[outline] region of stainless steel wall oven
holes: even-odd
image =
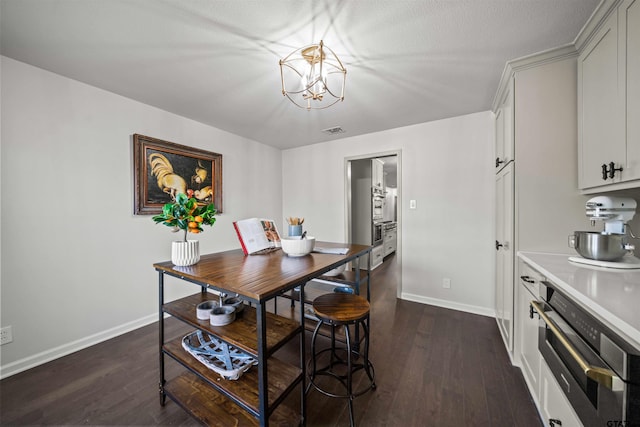
[[[374,196],[372,199],[372,221],[383,221],[384,217],[384,197],[380,196]]]
[[[621,337],[584,310],[560,291],[551,283],[542,281],[539,295],[542,301],[532,301],[530,315],[534,316],[534,310],[540,317],[538,348],[558,383],[582,422],[585,426],[612,427],[640,427],[640,352]]]
[[[383,244],[384,224],[381,222],[374,222],[372,225],[372,246],[377,246]]]

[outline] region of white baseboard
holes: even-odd
[[[147,325],[152,323],[158,321],[158,314],[153,314],[98,333],[45,351],[7,364],[0,366],[0,379],[2,379],[35,367],[107,340]]]
[[[402,292],[401,299],[446,308],[480,315],[495,318],[495,310],[489,308],[471,305],[433,298]]]

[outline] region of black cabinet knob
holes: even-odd
[[[615,173],[616,171],[620,171],[620,173],[623,169],[622,167],[618,168],[615,168],[615,166],[614,162],[610,162],[609,165],[609,178],[613,178],[612,179],[615,177]]]
[[[496,157],[495,166],[498,167],[499,167],[500,163],[501,164],[506,162],[504,160],[500,160],[500,158],[498,157]]]
[[[499,250],[500,247],[503,247],[503,244],[499,243],[500,242],[496,240],[495,242],[495,246],[496,250]]]
[[[615,173],[616,171],[620,172],[624,170],[623,169],[622,166],[618,168],[615,168],[615,164],[614,162],[610,162],[607,166],[607,164],[602,164],[601,169],[602,167],[602,179],[605,180],[609,178],[613,179],[615,177]]]

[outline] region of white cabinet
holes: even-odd
[[[524,377],[534,401],[538,402],[539,392],[539,383],[541,356],[538,350],[539,316],[530,310],[530,305],[531,301],[538,300],[538,284],[545,278],[522,261],[521,261],[519,265],[519,274],[520,280],[517,288],[518,294],[517,316],[518,322],[515,346],[515,353],[519,355],[519,363]]]
[[[373,248],[371,252],[371,268],[373,269],[377,267],[382,264],[384,256],[384,246],[382,245],[378,245]]]
[[[508,351],[512,352],[513,320],[513,294],[514,284],[513,279],[514,257],[513,243],[514,221],[514,164],[511,162],[496,175],[496,239],[495,243],[496,255],[496,317],[498,325]]]
[[[384,173],[383,169],[384,163],[381,159],[371,159],[372,166],[372,186],[376,188],[384,190]]]
[[[500,331],[508,351],[512,351],[513,321],[513,279],[514,247],[513,243],[514,223],[514,167],[514,77],[511,76],[499,96],[499,103],[495,113],[495,146],[496,188],[496,239],[495,243],[496,253],[496,317]]]
[[[513,76],[506,85],[495,114],[495,163],[496,171],[499,171],[514,159],[514,111],[513,107],[514,99],[514,80]]]
[[[617,10],[613,10],[582,50],[578,59],[578,136],[579,188],[585,192],[600,192],[606,185],[611,190],[640,186],[640,120],[640,0],[624,0]]]
[[[620,56],[626,58],[622,67],[625,73],[626,91],[625,102],[626,122],[626,144],[627,152],[626,164],[627,170],[625,176],[629,179],[640,179],[640,0],[625,0],[619,8],[619,28],[621,43],[625,52]],[[640,186],[638,182],[636,186]]]
[[[531,300],[538,300],[538,284],[546,279],[541,273],[520,260],[519,266],[520,284],[518,288],[518,295],[517,314],[518,323],[515,341],[515,354],[532,397],[546,426],[581,427],[582,425],[557,381],[548,367],[538,348],[538,339],[539,329],[543,324],[535,311],[532,316],[529,308]]]
[[[617,61],[617,16],[614,12],[607,20],[583,51],[578,60],[578,72],[579,144],[578,148],[579,162],[579,185],[581,189],[602,185],[612,181],[608,178],[603,179],[602,166],[614,162],[616,168],[623,164],[625,148],[620,124]],[[620,173],[615,180],[619,181]]]
[[[570,404],[543,358],[541,364],[540,387],[540,412],[546,426],[567,427],[582,427],[582,424],[570,405]]]
[[[397,247],[397,229],[393,228],[395,229],[385,230],[383,237],[383,245],[384,249],[383,254],[385,257],[391,254],[396,251]]]
[[[501,169],[496,177],[496,239],[498,246],[496,252],[496,318],[510,356],[515,359],[511,335],[519,331],[513,325],[514,314],[514,289],[519,281],[515,273],[515,252],[520,251],[567,252],[566,230],[576,230],[576,222],[584,217],[584,204],[587,198],[576,191],[577,164],[576,93],[576,57],[557,59],[551,62],[547,56],[542,56],[539,63],[531,64],[532,58],[516,62],[510,77],[505,72],[496,102],[505,98],[504,91],[510,92],[511,111],[508,115],[513,123],[509,125],[503,125],[509,135],[513,135],[513,152],[515,158]],[[499,119],[499,112],[508,110],[497,104],[492,108]]]

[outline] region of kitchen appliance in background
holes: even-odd
[[[351,243],[375,246],[382,243],[382,229],[375,224],[382,222],[383,217],[384,195],[384,190],[378,186],[373,184],[373,166],[381,162],[376,159],[359,159],[350,162],[351,188]],[[380,240],[378,241],[376,233],[380,231]]]
[[[372,198],[371,159],[362,159],[350,161],[351,191],[351,243],[367,245],[372,245],[372,228],[373,220],[372,215],[373,211]]]
[[[385,205],[384,197],[379,195],[373,194],[372,199],[372,220],[375,224],[375,222],[382,222],[384,218],[384,203]]]
[[[383,241],[384,233],[384,223],[380,222],[374,222],[372,225],[372,245],[375,246],[382,245]]]
[[[573,408],[585,427],[614,425],[619,426],[640,426],[640,351],[631,345],[626,340],[594,318],[561,292],[551,283],[544,281],[540,283],[539,294],[541,301],[531,301],[530,316],[537,312],[540,318],[538,349]]]
[[[380,174],[382,162],[377,159],[359,159],[350,161],[351,201],[351,243],[374,246],[371,255],[371,267],[375,268],[382,263],[384,248],[382,244],[384,235],[382,226],[384,199],[384,189],[374,183],[374,169]],[[376,182],[381,180],[377,178]]]
[[[397,222],[397,188],[387,188],[385,195],[385,200],[383,208],[383,222]]]
[[[634,217],[637,206],[635,199],[620,197],[598,196],[587,200],[585,207],[587,216],[594,225],[596,221],[604,221],[604,230],[600,232],[593,232],[577,231],[569,237],[569,246],[575,249],[581,256],[570,257],[569,260],[573,262],[600,267],[624,269],[640,269],[640,260],[633,255],[634,246],[628,242],[627,227],[632,238],[636,238],[627,223]]]

